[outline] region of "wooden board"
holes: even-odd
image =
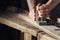
[[[2,23],[14,28],[20,30],[20,31],[29,33],[34,36],[38,36],[36,35],[38,31],[41,31],[37,28],[33,27],[33,25],[32,25],[27,22],[23,20],[18,18],[17,15],[18,14],[12,14],[12,16],[9,12],[9,14],[0,14],[0,23]]]
[[[31,20],[26,17],[24,19],[24,16],[22,16],[22,20],[23,19],[35,27],[43,31],[53,37],[58,39],[59,40],[60,40],[60,38],[59,34],[60,36],[59,32],[55,32],[57,31],[53,32],[53,30],[51,31],[52,30],[48,30],[52,28],[47,29],[46,27],[48,26],[44,26],[44,27],[39,25],[35,22]],[[19,16],[21,16],[20,14]],[[55,29],[55,26],[54,27]],[[57,27],[56,28],[57,30]]]
[[[6,24],[10,26],[10,25],[18,29],[20,28],[21,29],[20,27],[23,27],[24,25],[26,31],[26,26],[28,28],[33,30],[34,32],[34,30],[38,32],[38,31],[42,31],[55,38],[58,40],[60,40],[60,33],[59,35],[60,32],[58,32],[54,31],[54,30],[55,29],[51,28],[52,27],[56,28],[57,27],[51,26],[50,27],[49,30],[47,27],[49,27],[49,26],[43,26],[38,25],[36,22],[31,20],[27,17],[20,14],[11,14],[13,15],[9,14],[10,15],[7,14],[3,15],[5,14],[1,14],[0,17],[0,23],[2,23]],[[29,31],[33,34],[35,34],[31,32],[31,30]],[[53,29],[53,30],[50,30],[50,29]],[[17,27],[16,25],[17,23]],[[16,20],[16,21],[15,22],[15,20]],[[18,27],[18,25],[19,25],[19,26]]]
[[[39,39],[42,40],[56,40],[58,39],[53,39],[55,38],[48,36],[50,35],[43,34],[41,38]]]

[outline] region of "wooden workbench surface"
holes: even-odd
[[[21,15],[21,14],[18,13],[14,14],[16,13],[11,14],[13,13],[8,13],[4,14],[0,13],[0,22],[5,24],[4,21],[7,20],[8,21],[9,20],[11,22],[15,23],[24,27],[25,28],[31,29],[38,32],[39,31],[43,31],[49,35],[58,39],[60,39],[60,30],[55,31],[57,30],[54,29],[60,29],[56,27],[51,25],[49,26],[40,26],[35,22],[31,21],[30,19],[26,17]],[[34,35],[33,31],[32,32]],[[7,23],[7,22],[6,21],[6,23]],[[13,25],[13,24],[12,23],[12,25]],[[8,24],[8,26],[9,26],[9,25]]]

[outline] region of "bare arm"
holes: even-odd
[[[33,20],[34,22],[35,18],[34,16],[35,14],[35,10],[34,12],[35,8],[34,10],[35,4],[35,0],[27,0],[27,2],[29,9],[29,15],[28,13],[29,18]]]
[[[29,10],[33,9],[35,5],[34,4],[34,0],[27,0],[28,5],[29,9]]]
[[[50,0],[45,4],[48,5],[49,9],[50,12],[59,2],[60,4],[60,0]]]
[[[28,5],[29,9],[30,10],[34,9],[35,4],[34,3],[35,0],[27,0]]]

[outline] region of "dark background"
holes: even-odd
[[[0,10],[3,10],[10,6],[11,7],[12,6],[22,9],[29,10],[28,7],[27,0],[0,0]],[[39,2],[40,3],[42,4],[47,2],[49,0],[34,0],[36,1],[36,6]]]
[[[27,1],[25,0],[0,0],[0,10],[4,10],[5,9],[9,6],[13,6],[17,8],[28,10],[28,8]]]
[[[6,7],[10,7],[8,6],[12,7],[13,6],[17,8],[18,9],[29,10],[28,8],[27,1],[25,0],[0,0],[0,11],[4,11],[8,8]],[[49,15],[51,15],[55,17],[60,18],[60,2],[50,13]],[[36,0],[36,4],[41,3],[42,4],[47,2],[49,0]]]

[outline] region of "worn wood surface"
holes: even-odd
[[[38,36],[36,35],[38,31],[41,31],[37,28],[36,28],[32,25],[24,20],[23,20],[19,18],[18,19],[18,15],[14,13],[11,15],[10,13],[8,14],[0,14],[0,23],[2,23],[14,28],[22,31],[23,32],[27,32],[34,36]]]
[[[26,32],[24,34],[24,40],[32,40],[32,35]]]
[[[42,38],[42,33],[38,33],[37,40],[41,40]]]
[[[30,34],[36,36],[37,32],[42,31],[55,38],[60,40],[60,31],[55,31],[54,29],[58,28],[54,26],[41,26],[39,25],[35,22],[29,19],[29,18],[18,13],[17,14],[13,13],[12,15],[12,13],[6,14],[8,13],[4,14],[0,13],[0,23],[2,23],[12,27],[17,29],[22,30],[26,32],[30,32]],[[52,29],[52,27],[53,27],[53,28]]]
[[[45,34],[42,34],[42,38],[41,36],[40,40],[58,40],[54,38]]]

